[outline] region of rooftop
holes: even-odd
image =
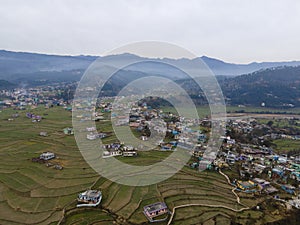
[[[145,212],[152,213],[158,211],[162,209],[167,209],[167,207],[165,203],[163,202],[159,202],[149,205],[145,206],[144,209]]]

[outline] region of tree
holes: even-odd
[[[273,124],[273,121],[270,120],[270,122],[269,120],[267,124],[270,128]]]

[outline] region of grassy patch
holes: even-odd
[[[300,140],[283,139],[278,139],[273,141],[273,142],[276,146],[276,150],[280,153],[287,153],[288,151],[295,150],[300,150]]]

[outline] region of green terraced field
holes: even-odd
[[[170,210],[179,205],[192,204],[215,205],[224,207],[189,206],[176,209],[172,224],[210,224],[214,221],[218,224],[229,224],[232,219],[243,224],[254,220],[262,222],[268,211],[263,212],[250,209],[239,212],[234,211],[246,207],[252,207],[265,199],[252,196],[245,196],[241,197],[242,204],[238,204],[230,186],[222,175],[216,172],[199,172],[186,167],[172,177],[165,181],[151,186],[137,187],[124,186],[114,183],[100,176],[92,170],[82,157],[76,145],[74,137],[63,135],[62,128],[71,127],[71,113],[59,107],[55,107],[50,109],[38,108],[30,111],[45,117],[40,123],[33,123],[25,117],[26,111],[19,111],[20,117],[11,121],[7,121],[15,111],[11,109],[3,110],[0,115],[0,224],[119,224],[147,224],[148,222],[142,211],[144,206],[158,201],[165,201]],[[89,209],[77,209],[75,201],[78,193],[88,188],[100,189],[103,193],[103,199],[100,207]],[[150,151],[142,153],[136,158],[118,158],[124,162],[136,165],[143,165],[157,162],[171,154],[167,152]],[[52,151],[59,157],[54,162],[61,164],[65,168],[62,170],[56,170],[43,164],[31,162],[31,157],[38,157],[43,151]],[[39,136],[39,131],[48,131],[48,137]],[[110,125],[108,121],[102,127],[104,131],[109,130]],[[280,219],[280,216],[270,216],[267,221]],[[116,139],[112,135],[109,140]],[[168,224],[166,221],[158,224]]]
[[[276,150],[281,153],[288,153],[288,151],[295,150],[300,150],[300,140],[284,139],[277,139],[279,140],[274,140],[273,143],[276,144]]]

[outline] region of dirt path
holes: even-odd
[[[241,204],[240,201],[240,199],[236,192],[235,193],[236,187],[232,189],[232,193],[236,196],[237,203],[240,204]],[[229,177],[220,170],[219,169],[219,173],[225,177],[228,183],[228,184],[232,185],[231,184]]]
[[[171,216],[167,224],[168,225],[170,225],[172,221],[175,214],[176,209],[181,208],[195,206],[201,206],[213,208],[223,208],[228,209],[235,212],[239,212],[250,209],[248,208],[250,207],[246,207],[239,209],[234,209],[226,206],[220,205],[214,205],[204,204],[200,204],[194,203],[196,204],[187,204],[183,205],[175,206],[172,211]],[[236,200],[239,205],[240,203],[241,205],[239,196],[235,193],[236,188],[234,188],[233,187],[232,192],[236,197]],[[231,184],[229,177],[220,170],[219,169],[219,173],[225,177],[228,183],[228,184],[232,185]]]

